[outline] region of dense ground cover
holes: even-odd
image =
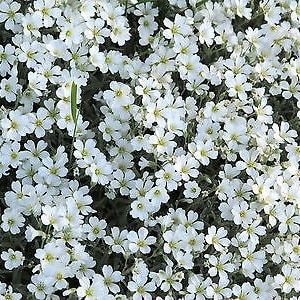
[[[44,0],[26,1],[0,0],[0,215],[0,299],[182,299],[187,300],[198,299],[300,299],[300,214],[299,130],[300,104],[300,4],[293,0],[269,0],[259,1],[237,0],[214,1],[184,0],[84,0]]]

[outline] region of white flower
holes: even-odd
[[[182,251],[178,251],[174,253],[174,257],[179,267],[181,267],[187,270],[191,270],[194,267],[193,256],[191,253],[186,252],[186,253]]]
[[[155,173],[157,180],[156,182],[158,186],[159,185],[166,186],[167,190],[170,191],[176,190],[178,186],[178,182],[180,181],[181,177],[179,173],[175,170],[173,165],[171,164],[166,164],[163,168]]]
[[[278,205],[276,209],[277,215],[278,220],[280,221],[279,228],[280,233],[285,233],[289,230],[293,233],[299,232],[300,224],[300,216],[296,215],[295,214],[295,206],[291,205],[286,205],[288,206],[282,205]]]
[[[289,143],[292,143],[295,137],[296,139],[297,135],[296,131],[292,129],[290,130],[289,131],[290,126],[288,122],[281,122],[279,128],[278,124],[274,123],[272,127],[275,133],[275,136],[277,140],[281,142],[286,141]]]
[[[272,254],[271,258],[274,263],[279,264],[282,260],[282,258],[285,258],[287,253],[285,252],[283,240],[282,242],[277,236],[276,238],[271,240],[271,243],[266,245],[266,252]]]
[[[24,151],[23,152],[24,156],[29,160],[31,164],[36,165],[41,165],[41,161],[46,157],[50,155],[49,154],[47,151],[43,151],[46,149],[47,145],[47,143],[42,140],[40,140],[36,145],[32,140],[28,140],[24,145],[24,146],[26,150]]]
[[[23,255],[23,253],[19,251],[14,251],[13,249],[9,248],[8,251],[2,251],[1,255],[1,259],[6,262],[4,264],[4,265],[6,269],[11,270],[15,268],[17,268],[21,265],[22,265],[25,258]]]
[[[88,239],[92,241],[96,240],[97,238],[101,238],[105,236],[106,233],[104,229],[106,228],[107,224],[105,220],[100,220],[96,217],[90,217],[89,220],[89,224],[84,224],[83,227],[83,231],[87,233],[88,235]]]
[[[21,7],[21,4],[17,2],[13,1],[2,1],[0,4],[0,21],[1,23],[5,21],[5,29],[10,30],[14,32],[16,32],[18,28],[18,26],[21,22],[22,18],[23,17],[21,13],[18,13]]]
[[[251,12],[252,12],[251,8],[247,8],[248,0],[236,0],[231,2],[235,10],[237,15],[242,18],[243,17],[244,17],[249,20],[251,19]]]
[[[282,266],[282,274],[279,274],[274,277],[276,286],[281,287],[283,292],[288,294],[289,293],[294,289],[296,292],[300,292],[300,284],[299,269],[291,267],[290,265],[286,264]]]
[[[177,233],[179,238],[181,234],[185,234],[184,235],[181,239],[180,247],[186,251],[187,253],[192,252],[202,252],[204,249],[204,234],[202,233],[198,234],[196,230],[192,227],[188,227],[186,231],[186,232],[182,231]],[[177,253],[177,252],[178,251],[174,252]]]
[[[121,137],[121,130],[123,125],[121,122],[110,117],[106,117],[104,121],[99,123],[98,129],[103,133],[103,139],[107,142],[111,141],[112,139],[115,140],[119,140]]]
[[[74,44],[80,44],[80,43],[82,40],[82,26],[73,24],[70,24],[67,23],[61,28],[59,38],[64,41],[67,46],[70,47]]]
[[[6,208],[3,213],[1,218],[2,220],[1,227],[4,232],[8,232],[9,230],[12,234],[16,234],[20,233],[20,228],[24,226],[25,219],[22,215],[17,209],[13,208]]]
[[[23,154],[20,150],[20,143],[16,141],[15,141],[12,143],[8,142],[2,146],[0,151],[2,158],[2,163],[5,164],[10,165],[15,168],[16,168],[21,164],[24,159],[24,155]]]
[[[217,228],[214,226],[212,226],[208,228],[208,233],[205,237],[205,239],[208,244],[212,244],[216,250],[220,252],[224,251],[224,248],[228,247],[230,245],[230,241],[227,237],[226,239],[227,231],[224,227]]]
[[[52,225],[54,229],[58,230],[59,231],[63,229],[63,227],[67,225],[66,222],[66,220],[64,220],[63,215],[65,212],[65,207],[61,206],[54,206],[52,207],[48,205],[46,205],[42,207],[43,214],[41,216],[41,220],[44,225]]]
[[[213,283],[209,286],[206,289],[206,291],[208,298],[213,298],[214,300],[223,299],[223,297],[228,298],[232,295],[232,291],[231,289],[227,287],[229,283],[229,279],[225,278],[221,278],[218,283]]]
[[[290,99],[291,97],[295,97],[296,99],[300,101],[300,85],[298,84],[298,80],[294,77],[292,77],[292,79],[291,83],[289,83],[286,81],[281,81],[280,84],[280,88],[283,90],[282,95],[285,99]]]
[[[234,217],[233,219],[235,224],[239,225],[240,224],[247,224],[252,223],[253,218],[255,217],[255,213],[249,206],[246,201],[242,201],[236,205],[233,206],[231,210],[231,212]]]
[[[176,291],[180,291],[182,288],[182,283],[180,282],[182,278],[181,279],[178,275],[178,273],[174,273],[172,269],[172,265],[167,265],[165,269],[166,270],[159,270],[159,275],[158,273],[159,280],[159,284],[162,291],[166,292],[170,290],[171,288],[175,290]]]
[[[95,19],[90,18],[86,23],[87,28],[84,32],[85,36],[89,39],[94,39],[98,44],[102,44],[106,41],[105,40],[104,38],[109,36],[109,30],[106,28],[104,28],[105,23],[104,22],[101,18]]]
[[[13,292],[13,290],[12,286],[8,286],[8,287],[1,297],[3,297],[3,299],[7,299],[18,300],[22,299],[22,295],[21,293],[17,293]]]
[[[170,154],[172,153],[175,146],[176,146],[176,142],[173,141],[173,140],[175,136],[173,133],[169,132],[165,132],[163,129],[159,128],[160,129],[156,129],[155,134],[150,136],[149,141],[149,142],[152,146],[157,152],[157,153],[161,154],[165,153]]]
[[[213,44],[215,35],[213,27],[212,27],[210,22],[202,22],[197,28],[198,30],[199,42],[202,44],[206,43],[209,47],[210,46]]]
[[[240,248],[240,251],[243,258],[242,266],[242,270],[245,276],[252,278],[254,278],[254,272],[262,273],[263,271],[263,267],[264,265],[267,261],[265,257],[265,252],[264,250],[260,250],[255,252],[255,246],[252,242],[248,243],[248,244],[247,248]]]
[[[41,35],[39,28],[40,28],[42,23],[42,19],[40,15],[36,13],[28,13],[23,17],[22,22],[24,36],[31,37],[32,35],[36,37],[40,37]]]
[[[144,254],[150,253],[151,249],[150,249],[149,245],[155,244],[156,240],[156,238],[152,236],[146,236],[148,235],[148,231],[146,228],[142,227],[137,231],[139,232],[131,231],[127,234],[127,238],[129,242],[129,248],[132,253],[135,253],[139,251]]]
[[[51,39],[45,46],[46,48],[49,52],[54,58],[64,58],[62,59],[67,60],[71,59],[71,55],[70,54],[67,50],[67,46],[64,43],[64,42],[58,39]]]
[[[84,142],[84,143],[80,140],[76,140],[74,143],[74,148],[76,149],[73,154],[78,160],[77,162],[80,168],[86,168],[93,160],[93,155],[97,154],[96,153],[95,147],[96,145],[96,141],[92,139],[89,139]]]
[[[212,281],[210,277],[209,277],[204,280],[204,279],[201,275],[195,274],[192,273],[188,280],[188,285],[187,290],[189,293],[185,298],[186,300],[190,300],[194,299],[195,295],[197,300],[205,300],[206,290],[207,287],[212,284]]]
[[[155,210],[153,204],[151,204],[150,200],[146,198],[142,197],[139,197],[139,198],[131,203],[131,207],[130,214],[133,218],[138,218],[141,220],[146,220],[149,216],[150,213]]]
[[[119,231],[121,230],[117,227],[112,227],[111,230],[111,236],[109,235],[105,236],[104,239],[105,243],[111,246],[112,251],[118,253],[124,253],[124,252],[127,247],[127,236],[128,232],[127,230]]]
[[[29,242],[33,241],[36,237],[41,236],[45,238],[46,237],[44,232],[42,231],[37,230],[33,227],[31,225],[27,225],[25,233],[25,237],[28,242]]]
[[[117,283],[124,279],[124,277],[122,276],[120,271],[114,271],[112,267],[109,265],[104,265],[102,268],[103,276],[103,280],[104,284],[108,287],[109,290],[115,294],[121,291],[119,287],[116,283]]]
[[[237,299],[242,298],[246,300],[256,299],[255,298],[254,289],[251,285],[250,283],[246,282],[247,283],[243,283],[242,286],[236,285],[233,286],[232,291],[234,295],[238,297]]]
[[[163,251],[166,253],[177,252],[179,251],[182,244],[181,241],[182,241],[182,237],[181,235],[185,233],[185,230],[181,227],[179,227],[176,231],[170,230],[167,231],[163,233],[163,238],[165,242],[163,247]]]
[[[87,300],[95,300],[103,298],[106,299],[111,299],[108,295],[108,289],[104,283],[102,279],[102,276],[98,274],[95,274],[91,282],[90,279],[86,277],[84,277],[80,279],[79,280],[80,285],[76,290],[78,297],[83,298]]]
[[[39,108],[36,113],[37,114],[32,115],[31,122],[33,124],[34,128],[34,132],[37,138],[41,138],[41,137],[45,136],[46,130],[48,131],[52,126],[53,122],[52,120],[48,118],[47,110],[43,108]]]
[[[246,241],[249,239],[253,244],[257,244],[259,243],[259,239],[258,236],[262,236],[266,234],[266,228],[263,226],[259,226],[259,225],[261,221],[259,220],[255,220],[250,224],[242,224],[242,227],[246,228],[244,229],[246,230],[242,232],[240,236],[240,240],[242,241]]]
[[[146,198],[151,200],[151,204],[156,208],[158,208],[160,207],[162,203],[167,203],[170,198],[165,187],[161,185],[157,186],[155,186],[148,191],[145,196]]]
[[[93,161],[87,169],[86,167],[86,174],[90,176],[93,183],[99,183],[103,185],[105,185],[109,182],[111,174],[112,174],[112,169],[111,164],[107,162],[105,156],[101,153],[97,153],[94,158]]]
[[[174,166],[175,170],[179,172],[181,175],[183,180],[185,181],[189,181],[190,177],[194,177],[193,178],[197,177],[199,173],[198,168],[200,164],[199,163],[194,157],[182,155],[176,158],[176,161]]]
[[[14,48],[11,44],[7,44],[4,48],[1,44],[0,47],[0,75],[4,77],[8,72],[13,65],[16,59],[15,52],[15,46]]]
[[[21,137],[26,135],[26,134],[30,132],[29,125],[29,120],[27,116],[23,114],[17,109],[18,110],[11,111],[9,112],[9,116],[1,119],[1,126],[3,130],[3,133],[2,133],[5,138],[13,140],[20,141]]]
[[[51,27],[54,23],[56,17],[57,18],[61,13],[61,12],[60,8],[55,7],[55,0],[37,0],[34,2],[35,14],[36,14],[40,16],[43,21],[43,25],[47,28]]]
[[[7,102],[12,102],[16,101],[17,97],[17,95],[20,91],[21,90],[21,86],[22,85],[18,84],[18,79],[16,76],[12,76],[7,79],[2,79],[0,85],[0,97],[4,98]]]
[[[120,189],[120,194],[123,195],[129,195],[129,191],[134,185],[134,181],[135,175],[133,171],[129,170],[125,172],[120,171],[122,170],[118,170],[113,173],[114,180],[112,180],[110,184],[113,189]]]
[[[214,276],[219,275],[220,279],[224,279],[228,278],[228,276],[227,272],[230,273],[234,271],[235,267],[233,263],[231,263],[232,258],[232,254],[230,253],[225,253],[227,254],[222,253],[219,257],[217,257],[213,255],[209,255],[209,256],[208,260],[211,266],[207,272],[211,275],[209,276]]]
[[[300,260],[300,249],[299,240],[299,236],[294,236],[291,240],[287,241],[284,242],[284,250],[290,258],[291,261],[295,262],[299,262]]]
[[[252,86],[251,83],[247,82],[247,76],[243,74],[237,74],[235,77],[232,72],[228,71],[225,74],[226,79],[225,82],[226,86],[230,88],[228,93],[230,97],[235,97],[235,96],[239,97],[240,100],[245,101],[246,101],[247,97],[247,93],[246,92],[251,90]]]
[[[218,155],[218,153],[215,149],[214,143],[213,142],[209,140],[205,142],[201,140],[196,140],[196,142],[194,143],[189,144],[189,149],[193,154],[196,159],[202,164],[205,165],[209,165],[210,161],[210,159],[216,159]]]
[[[127,26],[126,22],[118,22],[116,21],[113,25],[112,23],[112,28],[110,33],[110,37],[113,43],[117,43],[119,46],[123,46],[124,45],[126,41],[130,40],[130,36],[129,28],[127,28],[128,24]],[[119,19],[116,20],[120,20],[120,17]]]
[[[176,14],[175,17],[174,22],[166,18],[164,20],[164,25],[169,29],[165,29],[163,32],[164,36],[168,39],[176,38],[177,37],[182,35],[184,36],[188,35],[192,33],[192,29],[191,28],[187,22],[187,18],[178,14]]]
[[[184,195],[186,198],[190,198],[194,199],[198,197],[200,195],[201,189],[197,183],[198,182],[193,181],[189,181],[184,184],[185,189],[184,191]]]
[[[141,276],[139,277],[135,277],[133,278],[134,280],[129,281],[127,286],[130,291],[133,292],[134,292],[132,299],[135,300],[143,299],[148,300],[152,299],[151,294],[148,292],[153,292],[157,289],[156,288],[154,281],[147,282],[148,280],[147,276]]]
[[[273,122],[272,113],[273,115],[273,110],[271,106],[266,104],[269,102],[267,101],[266,97],[262,97],[257,105],[253,107],[255,112],[257,115],[257,120],[259,120],[261,122],[270,124]]]
[[[34,91],[38,96],[42,96],[42,91],[45,91],[47,88],[47,79],[44,77],[38,76],[40,75],[36,72],[29,72],[28,75],[28,80],[29,82],[28,87]]]
[[[46,295],[51,295],[54,289],[51,283],[51,278],[47,277],[47,278],[42,275],[41,275],[36,274],[31,277],[31,283],[27,285],[27,289],[37,298],[35,299],[45,299]]]
[[[58,186],[61,182],[61,178],[67,175],[68,170],[65,166],[65,162],[66,163],[64,159],[60,159],[56,161],[54,161],[49,157],[45,157],[42,162],[44,166],[43,165],[40,169],[39,167],[38,175],[44,179],[46,183],[51,185],[54,186]]]
[[[258,157],[259,153],[256,149],[252,148],[249,151],[245,150],[241,150],[239,153],[239,154],[243,161],[238,161],[236,165],[236,167],[240,170],[241,170],[245,169],[247,174],[251,176],[252,178],[256,178],[258,176],[258,172],[257,169],[260,169],[260,164],[256,162],[256,161]]]
[[[46,264],[43,269],[43,272],[46,277],[50,277],[52,280],[52,284],[56,289],[60,290],[65,289],[68,285],[66,278],[71,277],[72,274],[71,269],[67,264],[67,263],[60,260],[56,260],[51,263]]]

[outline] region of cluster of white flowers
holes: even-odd
[[[235,0],[213,1],[191,0],[0,0],[0,213],[0,267],[0,299],[84,299],[88,300],[131,299],[179,299],[183,300],[220,299],[300,299],[300,143],[299,138],[300,98],[300,4],[295,0]]]

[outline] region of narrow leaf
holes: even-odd
[[[72,81],[71,92],[71,111],[72,117],[74,122],[76,122],[77,114],[77,85],[73,82]]]

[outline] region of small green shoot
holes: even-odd
[[[74,148],[75,136],[76,135],[77,123],[79,114],[77,110],[77,87],[76,83],[72,82],[71,89],[71,114],[75,125],[73,133],[71,148],[70,153],[70,165],[71,165]]]
[[[77,85],[73,82],[72,81],[71,92],[71,114],[74,122],[76,123],[77,119]]]

